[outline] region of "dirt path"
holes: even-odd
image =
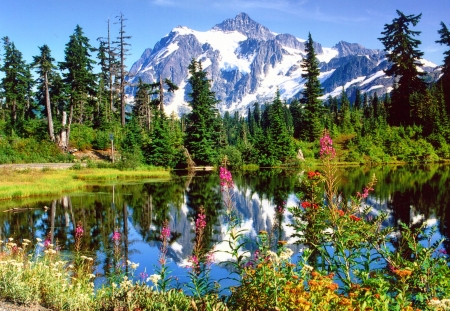
[[[67,169],[72,167],[73,165],[78,164],[84,167],[86,166],[86,163],[29,163],[27,164],[6,164],[0,165],[0,170],[1,168],[18,169],[28,169],[26,168],[35,169],[41,169],[45,168],[54,169]]]
[[[39,311],[50,310],[40,306],[31,306],[17,305],[9,302],[1,301],[0,302],[0,311]]]

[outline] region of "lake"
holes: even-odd
[[[227,277],[230,271],[218,263],[228,259],[224,240],[227,234],[218,172],[200,172],[190,175],[183,171],[175,171],[171,181],[142,181],[97,185],[81,192],[68,194],[62,197],[24,200],[13,202],[0,202],[0,209],[5,210],[5,205],[23,208],[20,212],[0,212],[0,238],[4,240],[9,237],[34,240],[38,238],[47,239],[58,245],[62,252],[69,253],[74,249],[74,230],[78,222],[85,228],[81,244],[87,255],[96,257],[96,274],[105,275],[110,271],[113,263],[112,252],[112,235],[115,230],[121,232],[121,244],[124,258],[140,264],[135,274],[153,274],[159,259],[160,233],[163,222],[167,219],[171,232],[170,245],[168,252],[170,270],[182,283],[187,281],[187,259],[192,253],[195,236],[195,219],[201,205],[206,209],[206,240],[209,246],[215,245],[215,263],[212,269],[212,277],[217,280]],[[450,165],[410,165],[404,166],[350,167],[339,169],[339,194],[344,200],[361,191],[375,173],[378,183],[366,202],[372,206],[375,213],[382,211],[390,213],[386,225],[396,226],[400,221],[412,226],[419,226],[424,222],[438,227],[437,239],[441,236],[450,237],[450,190]],[[274,240],[286,240],[290,243],[295,242],[290,237],[290,215],[288,211],[278,209],[286,202],[287,207],[297,204],[298,182],[303,172],[298,170],[263,169],[249,172],[232,172],[234,184],[234,199],[236,210],[242,221],[242,228],[246,229],[247,250],[252,251],[256,249],[255,236],[262,230],[269,232]],[[221,280],[222,287],[234,283],[229,280]],[[447,240],[443,245],[449,254],[450,244]],[[299,246],[293,245],[292,249],[298,253]]]

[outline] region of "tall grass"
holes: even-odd
[[[122,179],[133,179],[170,178],[170,172],[162,169],[150,169],[130,171],[123,171],[111,168],[105,169],[91,169],[63,170],[33,170],[29,169],[21,170],[16,170],[6,169],[0,170],[0,200],[7,200],[40,196],[56,195],[84,188],[94,181],[104,181]]]

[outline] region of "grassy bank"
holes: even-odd
[[[41,196],[56,195],[81,189],[95,182],[109,181],[123,179],[131,179],[170,178],[170,172],[164,169],[148,168],[131,171],[123,171],[111,168],[104,169],[90,168],[75,170],[51,170],[47,169],[37,170],[30,169],[20,170],[14,170],[6,168],[0,170],[0,200],[6,200]]]

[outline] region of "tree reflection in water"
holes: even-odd
[[[171,235],[167,255],[171,260],[171,269],[182,281],[187,272],[181,267],[192,253],[195,237],[194,221],[202,205],[207,219],[203,243],[208,249],[223,239],[221,227],[223,219],[224,208],[221,202],[220,180],[217,172],[199,172],[192,176],[178,171],[169,182],[137,182],[93,187],[87,191],[52,199],[32,200],[23,200],[15,202],[2,202],[8,206],[23,207],[23,212],[0,212],[0,239],[9,237],[33,239],[47,236],[64,251],[73,252],[76,223],[80,222],[84,229],[82,244],[86,252],[97,258],[98,273],[109,273],[113,266],[112,245],[112,234],[118,227],[122,235],[121,245],[124,259],[140,263],[139,269],[151,272],[159,259],[160,234],[164,221],[168,219]],[[424,221],[437,222],[440,234],[450,238],[450,197],[447,186],[450,182],[450,166],[438,165],[404,166],[354,167],[341,169],[339,192],[344,200],[362,190],[374,173],[379,181],[368,201],[375,210],[385,210],[391,212],[390,225],[396,226],[400,221],[412,227],[419,227]],[[275,248],[279,240],[289,240],[289,216],[286,207],[296,203],[295,196],[300,170],[268,169],[249,172],[233,172],[234,196],[237,212],[242,220],[250,225],[248,250],[253,250],[257,246],[251,240],[260,231],[271,232],[272,244]],[[227,270],[213,267],[213,279],[227,275]],[[450,242],[445,241],[446,252],[450,253]]]

